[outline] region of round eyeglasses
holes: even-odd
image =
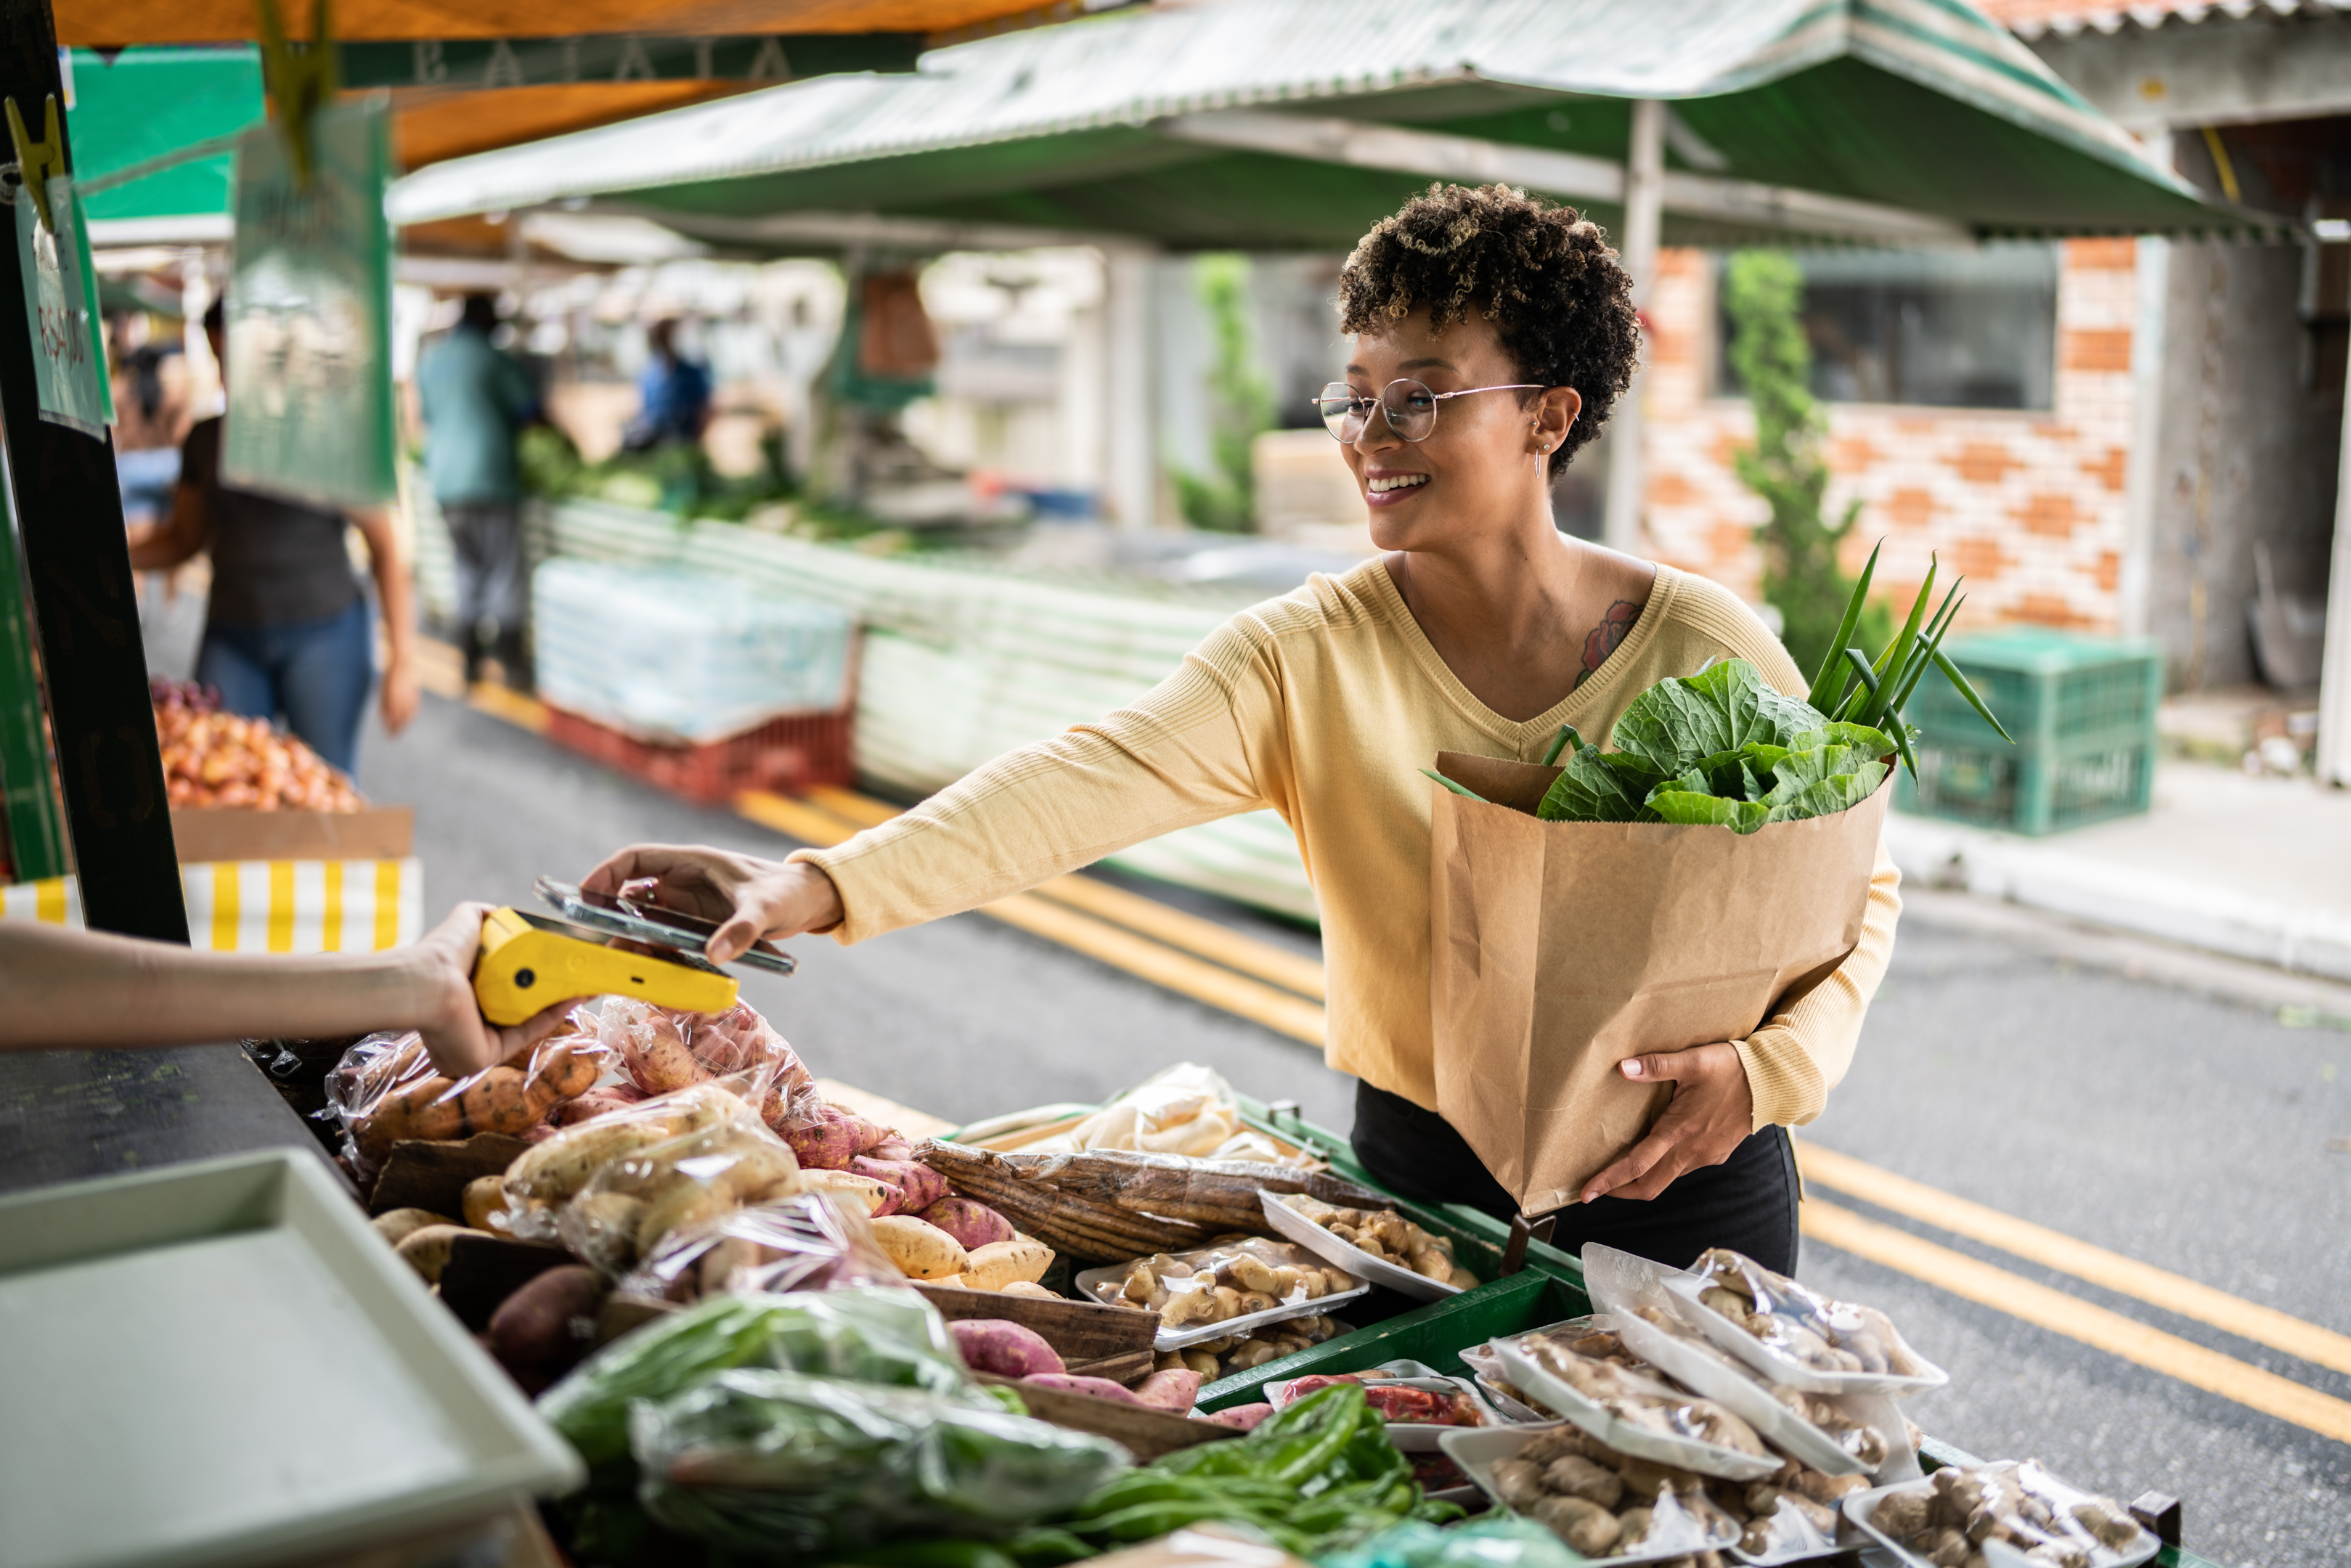
[[[1437,393],[1414,378],[1400,378],[1388,383],[1376,398],[1362,393],[1346,382],[1330,382],[1313,402],[1332,438],[1349,444],[1361,437],[1376,405],[1392,432],[1404,442],[1418,442],[1426,438],[1435,428],[1440,401],[1480,392],[1505,390],[1545,390],[1536,383],[1510,383]]]

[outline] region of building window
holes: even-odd
[[[2059,252],[2053,244],[1994,244],[1968,250],[1824,250],[1792,252],[1806,277],[1803,317],[1813,356],[1812,390],[1822,401],[1992,409],[2045,410],[2052,407]],[[1718,386],[1726,396],[1743,393],[1727,356],[1732,324],[1718,305]]]

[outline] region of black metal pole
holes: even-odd
[[[47,694],[51,728],[86,925],[93,929],[186,943],[188,928],[153,716],[111,443],[39,418],[33,342],[23,303],[25,282],[13,233],[0,246],[0,434],[5,434],[7,477]],[[0,0],[0,97],[14,98],[28,128],[38,128],[50,95],[64,102],[53,16],[48,0]]]

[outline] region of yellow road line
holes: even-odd
[[[2336,1441],[2351,1442],[2351,1404],[2094,1304],[1816,1198],[1801,1205],[1802,1231],[1813,1240],[1917,1278],[1931,1285]]]
[[[2336,1372],[2351,1373],[2351,1338],[2179,1275],[1911,1180],[1802,1139],[1795,1145],[1804,1180],[1979,1242]]]
[[[1321,959],[1284,949],[1147,897],[1081,874],[1073,873],[1050,880],[1029,891],[1229,967],[1322,1001],[1327,998],[1326,971]],[[878,825],[899,814],[897,807],[843,789],[821,788],[810,790],[810,802],[862,827]]]
[[[1322,1045],[1327,1030],[1323,1007],[1036,894],[1024,892],[981,906],[977,911],[1167,988],[1311,1044]],[[840,842],[856,830],[856,825],[809,803],[765,791],[747,791],[737,798],[737,810],[747,819],[807,842],[824,845]]]
[[[980,907],[978,912],[1058,943],[1169,989],[1321,1048],[1326,1040],[1326,1015],[1323,1007],[1031,894],[1018,894]]]

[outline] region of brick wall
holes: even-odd
[[[1828,403],[1831,516],[1858,497],[1862,517],[1846,543],[1847,569],[1856,570],[1880,536],[1886,541],[1876,580],[1907,601],[1928,569],[1930,551],[1970,578],[1962,625],[2022,621],[2093,631],[2115,631],[2132,408],[2131,329],[2136,297],[2133,241],[2075,241],[2065,245],[2058,290],[2058,362],[2052,411],[2031,413]],[[1709,395],[1715,348],[1712,269],[1700,251],[1667,250],[1649,302],[1647,528],[1656,558],[1713,577],[1751,601],[1761,597],[1756,532],[1766,509],[1733,474],[1730,453],[1753,436],[1745,402]]]

